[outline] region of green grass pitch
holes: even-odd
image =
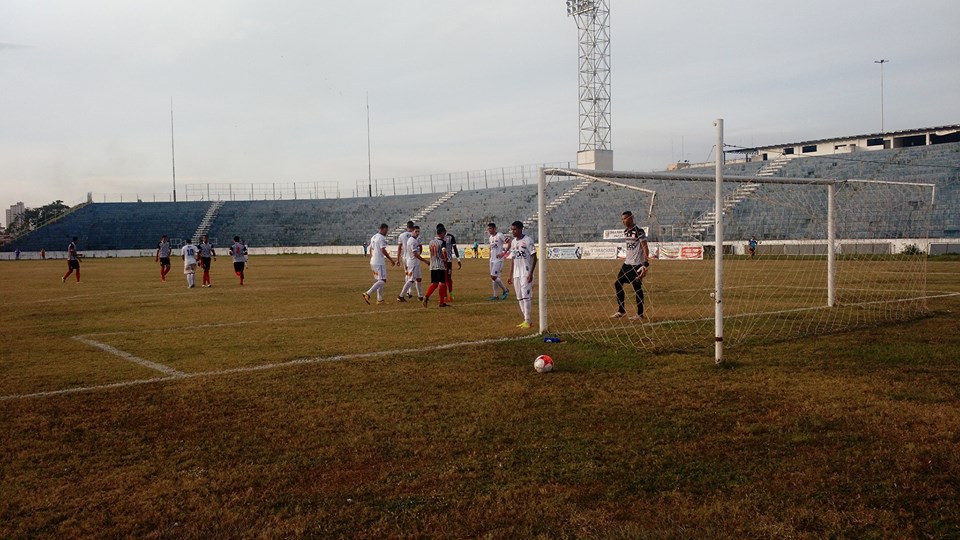
[[[455,275],[454,306],[447,310],[396,301],[401,272],[391,267],[383,305],[366,305],[359,296],[372,283],[366,260],[358,256],[252,256],[246,285],[240,287],[225,256],[214,263],[212,288],[187,289],[177,261],[163,285],[153,259],[91,259],[83,262],[81,284],[61,283],[64,261],[0,261],[0,327],[0,537],[142,537],[146,538],[323,537],[635,538],[640,537],[960,537],[960,299],[960,262],[930,260],[927,265],[930,314],[920,319],[803,339],[743,344],[733,349],[725,368],[712,364],[712,342],[690,353],[661,353],[604,347],[574,339],[552,345],[515,326],[521,319],[516,301],[491,302],[486,260],[467,260]],[[542,376],[531,368],[535,356],[553,355],[558,369]]]

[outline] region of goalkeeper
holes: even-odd
[[[637,226],[631,211],[622,212],[621,221],[625,228],[624,233],[626,244],[626,258],[620,269],[614,286],[618,304],[618,311],[611,316],[611,318],[622,318],[626,315],[624,285],[628,283],[632,285],[635,295],[638,315],[629,317],[633,321],[642,321],[644,313],[644,297],[642,289],[642,279],[647,275],[649,267],[649,250],[646,235],[643,229]]]

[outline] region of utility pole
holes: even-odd
[[[372,198],[372,174],[371,155],[370,122],[369,93],[367,91],[366,98],[367,121],[368,157],[368,197]]]
[[[884,121],[884,103],[883,64],[891,62],[887,59],[880,59],[873,62],[880,65],[880,79],[881,101],[881,132],[885,132]]]
[[[173,202],[177,202],[176,187],[175,158],[174,131],[174,124],[173,103],[172,96],[170,99],[170,107],[171,129],[171,152],[172,164],[173,186]]]

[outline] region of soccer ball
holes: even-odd
[[[554,363],[552,358],[547,355],[540,355],[535,359],[534,366],[535,370],[540,373],[544,373],[552,371],[554,367]]]

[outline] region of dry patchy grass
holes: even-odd
[[[358,296],[369,284],[364,260],[351,257],[283,257],[254,259],[248,286],[241,289],[222,261],[212,289],[186,290],[176,274],[161,288],[152,260],[87,261],[81,286],[59,284],[60,263],[24,261],[0,265],[4,302],[0,396],[153,378],[160,374],[69,338],[83,333],[136,355],[197,376],[70,394],[0,400],[0,537],[435,537],[540,538],[729,537],[957,537],[960,533],[960,369],[959,299],[933,299],[930,318],[809,339],[736,348],[728,368],[715,368],[708,354],[651,355],[574,341],[547,346],[535,338],[228,373],[218,370],[354,352],[410,349],[454,341],[520,336],[516,303],[482,303],[489,289],[485,262],[467,261],[459,275],[456,307],[446,311],[399,304],[367,307]],[[960,291],[955,263],[930,263],[931,289]],[[532,358],[546,350],[558,360],[558,370],[544,377],[531,370]]]

